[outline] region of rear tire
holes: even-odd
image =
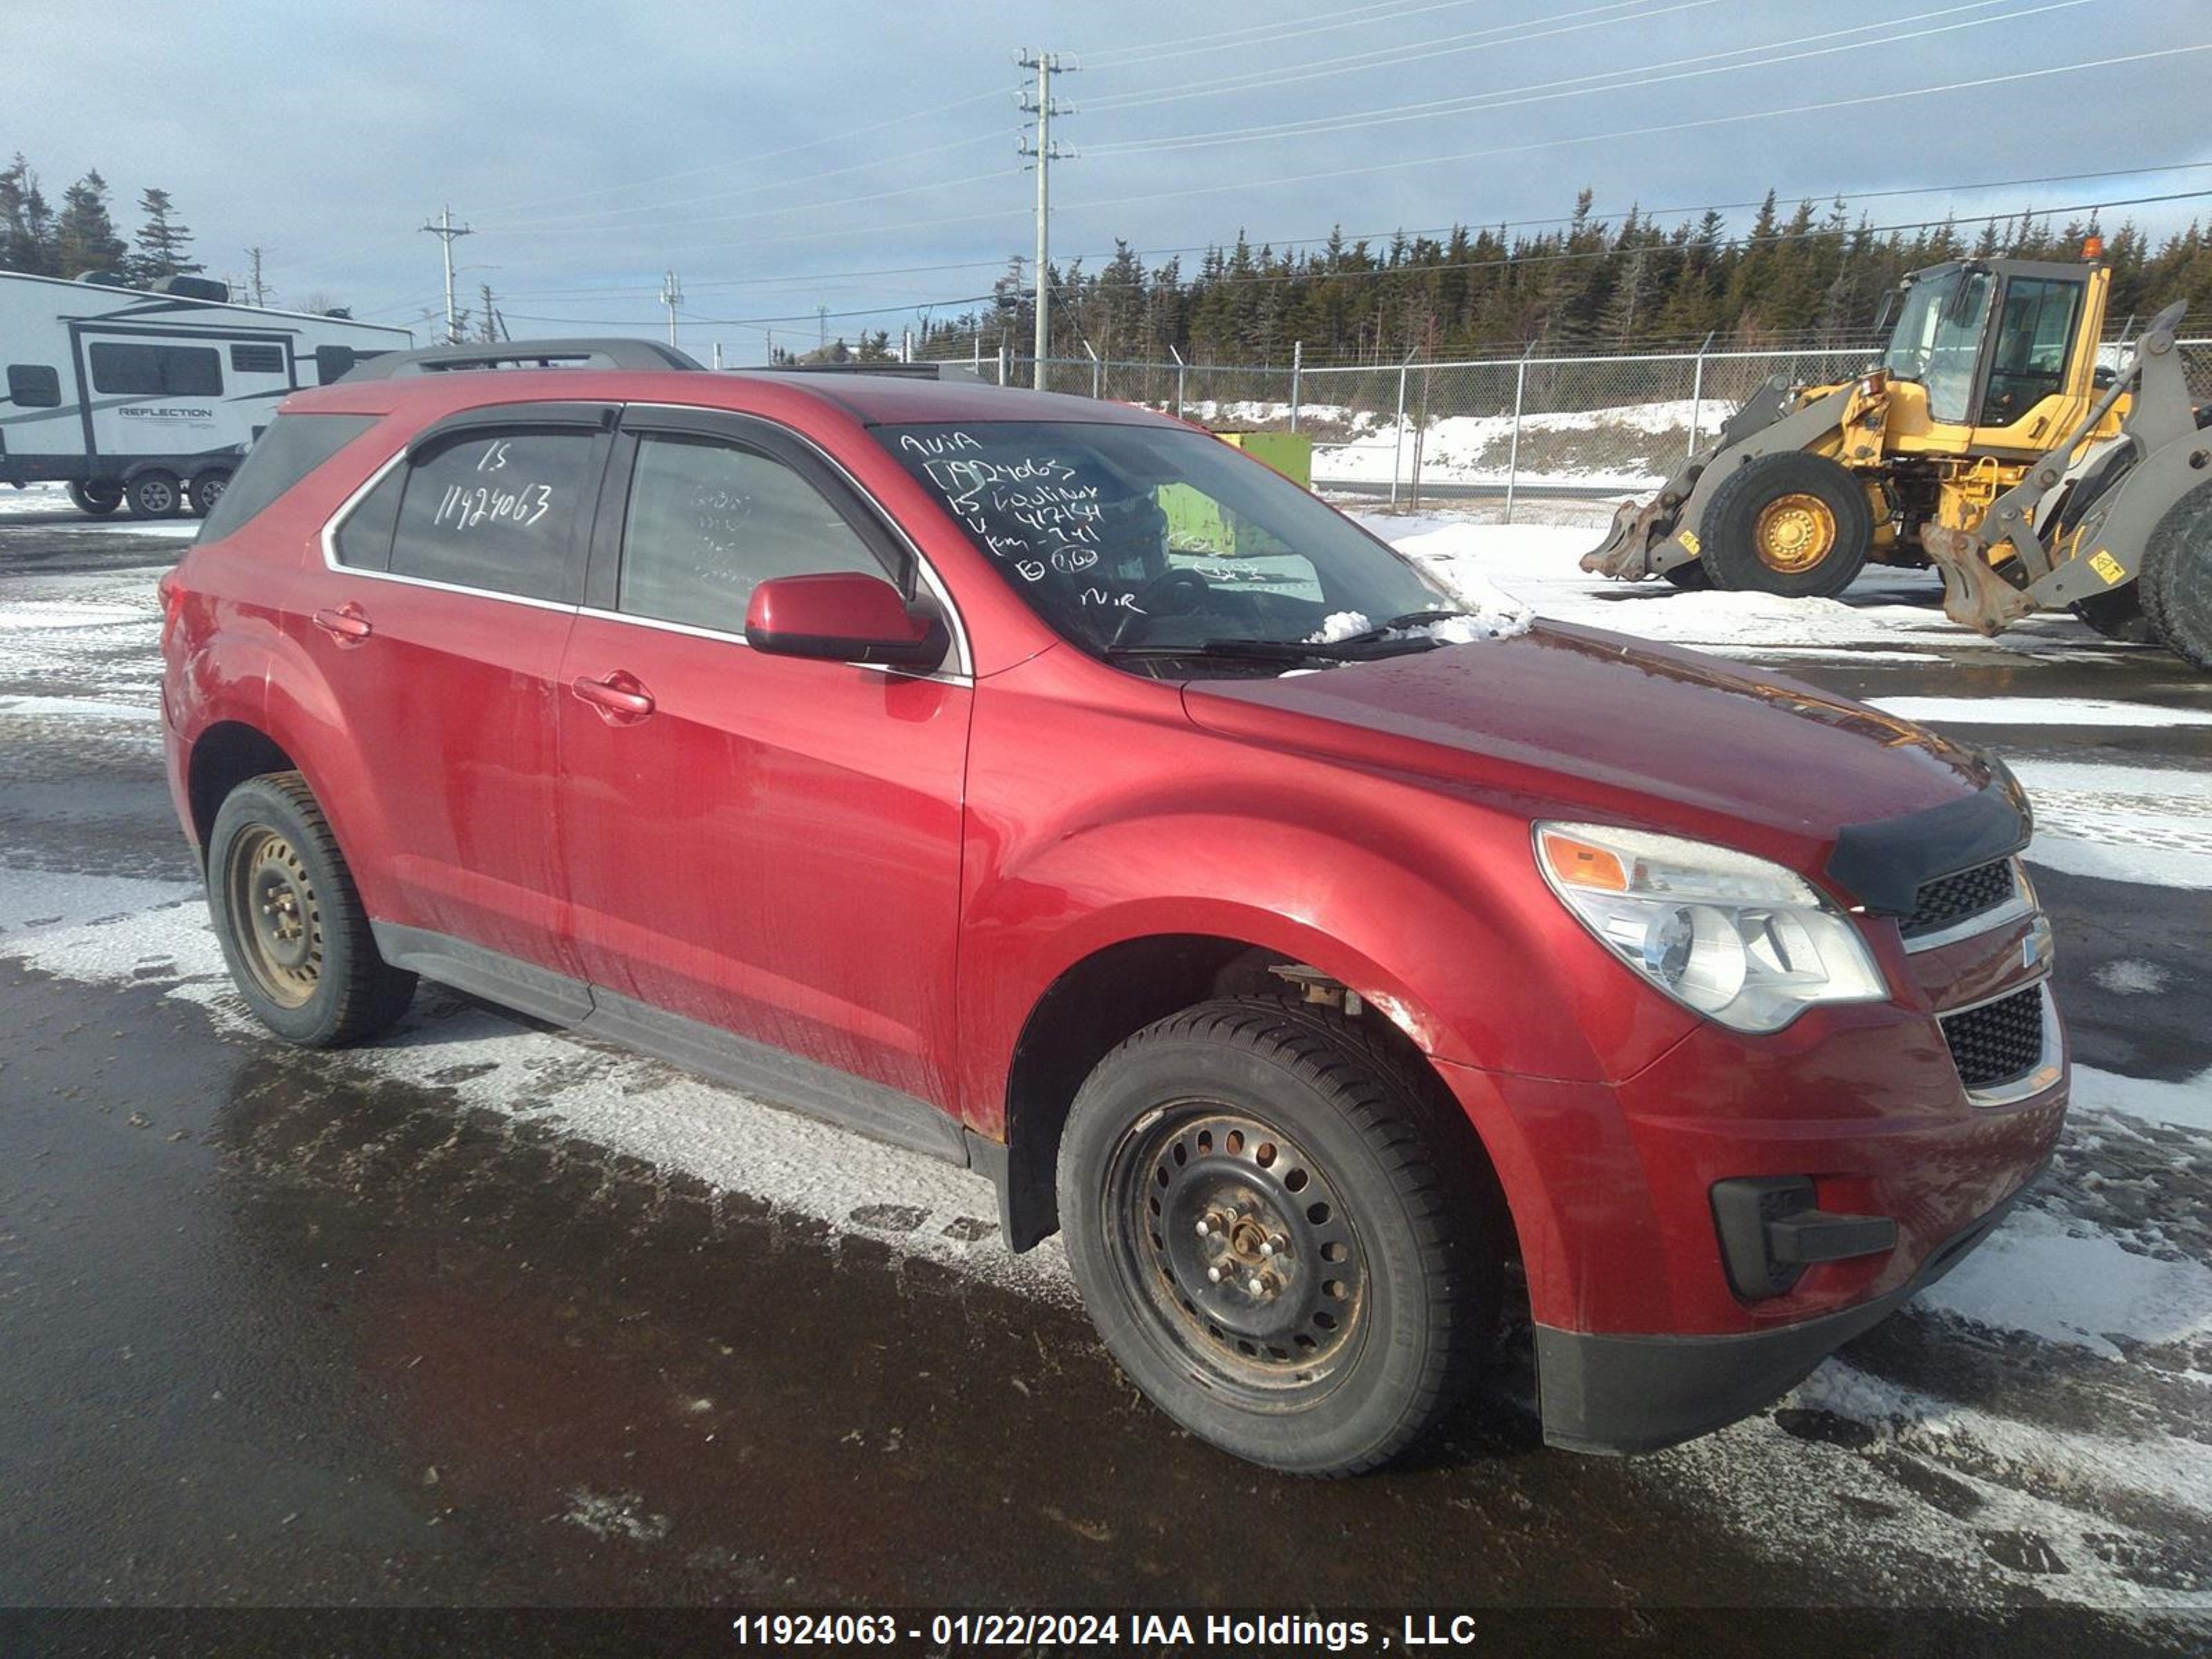
[[[70,496],[79,510],[90,516],[103,517],[112,514],[123,503],[123,490],[119,485],[111,483],[106,483],[73,482],[67,486]]]
[[[1316,1476],[1348,1475],[1377,1467],[1412,1445],[1472,1385],[1497,1314],[1498,1249],[1463,1124],[1354,1020],[1264,999],[1206,1002],[1148,1026],[1109,1053],[1084,1085],[1071,1110],[1059,1160],[1059,1205],[1074,1274],[1097,1329],[1123,1369],[1152,1401],[1189,1431],[1230,1454],[1274,1469]]]
[[[185,499],[191,513],[196,517],[204,519],[227,489],[232,475],[224,469],[211,469],[194,476],[187,487]]]
[[[2160,641],[2199,672],[2212,672],[2212,479],[2197,484],[2167,509],[2148,538],[2136,584],[2142,606]]]
[[[412,998],[416,976],[386,964],[377,951],[367,915],[331,828],[299,772],[268,774],[241,784],[222,802],[208,839],[207,880],[214,926],[234,984],[258,1018],[280,1038],[307,1047],[342,1047],[376,1036],[397,1021]]]
[[[1766,592],[1786,597],[1832,597],[1843,592],[1863,568],[1873,546],[1873,509],[1859,481],[1839,464],[1824,456],[1796,451],[1759,457],[1740,466],[1717,485],[1705,513],[1700,559],[1713,586],[1728,591]]]
[[[1693,558],[1686,562],[1662,572],[1662,577],[1677,589],[1686,592],[1710,591],[1713,586],[1711,574],[1702,558]]]
[[[179,512],[182,499],[179,480],[174,474],[154,470],[137,475],[128,484],[125,495],[133,516],[153,520],[172,517]]]

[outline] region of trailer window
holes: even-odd
[[[379,417],[368,416],[295,414],[277,416],[260,435],[208,515],[196,539],[205,544],[228,536],[276,502],[354,438],[374,425]]]
[[[58,372],[50,366],[11,364],[6,369],[8,402],[21,408],[57,408],[62,404]]]
[[[109,342],[91,344],[88,354],[94,392],[106,395],[221,397],[223,388],[220,355],[215,349]]]
[[[233,343],[229,349],[230,367],[234,373],[262,374],[286,373],[286,362],[283,347],[276,344],[258,343]]]

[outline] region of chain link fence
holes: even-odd
[[[1819,385],[1850,379],[1879,358],[1877,345],[1830,349],[1557,356],[1352,366],[1237,365],[1047,358],[1048,389],[1145,404],[1221,430],[1298,430],[1311,436],[1316,489],[1411,509],[1443,501],[1496,503],[1507,519],[1536,503],[1548,504],[1543,516],[1577,520],[1656,489],[1686,457],[1713,440],[1723,422],[1765,384]],[[2182,340],[2193,397],[2212,402],[2212,339]],[[1032,384],[1032,359],[1005,353],[976,364],[982,377],[1019,386]]]

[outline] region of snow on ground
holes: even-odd
[[[19,489],[0,484],[0,520],[20,515],[52,515],[57,521],[40,525],[41,532],[118,532],[131,535],[188,540],[198,534],[198,520],[190,519],[149,520],[137,519],[123,509],[104,518],[83,514],[70,499],[64,484],[35,483]]]
[[[2212,711],[2176,708],[2141,702],[2124,702],[2101,699],[2046,699],[2029,697],[1984,697],[1899,696],[1875,698],[1872,705],[1908,720],[1962,724],[1992,724],[2023,726],[2074,726],[2101,728],[2212,726]]]

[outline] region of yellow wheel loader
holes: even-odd
[[[2111,276],[2093,246],[2085,264],[1996,259],[1950,263],[1911,274],[1893,297],[1893,322],[1881,361],[1852,382],[1799,389],[1771,381],[1649,502],[1623,506],[1605,543],[1582,560],[1583,569],[1619,578],[1808,597],[1839,593],[1869,561],[1940,568],[1953,620],[1989,634],[2038,609],[2063,605],[2111,637],[2162,641],[2200,668],[2212,669],[2212,492],[2205,447],[2172,334],[2185,309],[2177,304],[2154,319],[2122,373],[2099,366]]]

